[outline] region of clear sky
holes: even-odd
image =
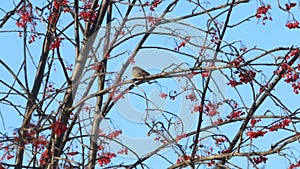
[[[276,2],[268,0],[265,4],[270,3],[273,8],[270,10],[273,21],[267,21],[264,25],[254,17],[248,22],[243,24],[236,28],[228,30],[225,36],[225,40],[229,42],[237,40],[242,40],[245,46],[249,48],[256,46],[267,50],[281,46],[286,47],[295,46],[299,46],[299,29],[289,30],[285,25],[288,20],[292,19],[291,15],[278,9]],[[22,42],[22,38],[19,37],[17,32],[1,32],[7,30],[18,30],[14,20],[10,20],[0,31],[0,59],[9,65],[16,74],[21,65],[23,53]],[[117,114],[123,111],[124,103],[120,102],[113,111],[112,117],[120,117],[114,121],[119,122],[117,128],[121,129],[125,128],[129,131],[124,130],[124,136],[131,137],[148,140],[148,137],[144,135],[145,127],[137,123],[133,123],[129,120]],[[15,110],[6,105],[0,104],[0,110],[4,120],[0,119],[0,132],[11,134],[13,130],[19,127],[22,119]],[[286,95],[286,91],[292,91],[291,87],[282,82],[277,87],[274,93],[278,95],[281,100],[287,107],[291,107],[294,111],[298,106],[299,95]],[[239,7],[234,9],[230,23],[233,24],[247,17],[251,14],[255,14],[258,5],[256,1],[252,1],[248,4],[244,4]],[[148,62],[137,57],[136,64],[146,66],[147,70],[152,74],[160,72],[159,65],[155,58]],[[41,51],[42,38],[36,40],[35,44],[29,45],[32,58],[37,64]],[[277,168],[281,165],[283,169],[286,165],[283,158],[272,158],[276,155],[270,157],[265,168]],[[158,94],[160,90],[168,92],[172,89],[178,89],[178,86],[169,85],[167,90],[158,86],[147,87],[145,90],[150,96]],[[0,65],[0,79],[10,84],[14,81],[13,80],[8,74],[9,73]],[[156,104],[160,104],[166,106],[183,105],[184,99],[176,102],[165,101],[156,97]],[[156,157],[145,162],[152,168],[164,168],[169,165],[166,163],[158,164]],[[61,78],[59,65],[57,61],[57,72],[53,72],[53,82],[59,85],[59,78]],[[67,59],[71,65],[72,61],[73,52],[70,44],[64,43],[61,45],[66,48],[71,48],[67,51],[69,55]],[[2,8],[8,11],[11,7],[11,2],[6,1],[1,3]],[[202,26],[205,22],[196,19],[188,21],[192,24]],[[13,100],[23,108],[25,105],[26,99],[17,99]],[[29,80],[29,86],[31,88],[34,75],[30,73]],[[300,14],[298,6],[293,11],[296,17]],[[268,103],[261,108],[262,111],[270,108]],[[2,85],[0,85],[0,92],[8,90]],[[138,106],[137,112],[142,111],[145,107]],[[35,72],[34,65],[31,64],[31,73]],[[234,94],[230,90],[226,90],[226,95]],[[250,93],[242,92],[242,96],[247,97]],[[245,57],[252,58],[255,53],[251,53]],[[154,38],[149,41],[161,41],[161,39]],[[236,160],[235,163],[244,163],[245,161]],[[38,29],[43,30],[43,25],[38,25]],[[184,50],[194,51],[187,46]],[[270,139],[275,138],[277,136],[269,135]],[[4,15],[2,11],[0,13],[1,18]],[[183,11],[179,10],[175,12],[182,13]],[[119,159],[112,162],[118,163]],[[169,80],[166,84],[172,84]],[[135,98],[133,95],[129,100]],[[140,101],[135,102],[130,104],[135,104]],[[137,132],[127,132],[133,130]],[[170,156],[170,152],[165,154]],[[281,56],[285,53],[279,53]],[[29,65],[32,62],[28,60]],[[136,92],[142,92],[135,89]],[[139,106],[144,103],[138,103]],[[266,58],[265,62],[269,62]],[[24,77],[22,73],[20,77]],[[130,78],[130,73],[127,73]],[[5,129],[2,124],[5,124]],[[210,2],[214,4],[213,0]],[[20,91],[22,89],[17,87]],[[121,67],[119,65],[115,67]],[[145,87],[147,84],[143,84]],[[270,72],[271,70],[266,70]]]

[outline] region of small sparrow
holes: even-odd
[[[132,69],[132,76],[134,79],[148,76],[150,75],[148,72],[137,66],[134,66]]]

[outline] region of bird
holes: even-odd
[[[150,75],[148,72],[141,68],[137,66],[134,66],[132,69],[132,75],[133,79],[135,79],[145,77]]]

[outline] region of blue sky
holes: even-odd
[[[295,46],[299,46],[299,30],[290,30],[284,26],[289,18],[288,12],[287,14],[277,8],[277,4],[272,1],[266,1],[266,4],[270,3],[272,7],[271,14],[274,21],[267,21],[265,25],[264,25],[255,18],[253,18],[248,22],[235,29],[229,29],[225,36],[225,40],[229,42],[237,40],[242,40],[245,45],[249,48],[256,46],[260,48],[269,49],[281,46],[288,47],[293,45]],[[22,40],[16,32],[4,33],[1,31],[6,30],[19,30],[15,25],[15,21],[10,20],[6,26],[0,30],[0,52],[1,50],[0,58],[6,63],[11,66],[14,71],[18,70],[22,62],[23,51],[22,46]],[[13,129],[18,128],[21,124],[21,119],[15,111],[7,106],[0,104],[0,109],[3,116],[6,129],[5,131],[3,127],[2,122],[0,122],[0,131],[11,133]],[[254,14],[258,6],[257,1],[252,1],[248,4],[244,4],[239,7],[234,9],[230,23],[233,24],[247,17],[251,14]],[[291,87],[282,82],[281,82],[274,92],[279,95],[283,103],[289,107],[297,108],[299,96],[292,94],[287,96],[285,91],[292,91]],[[42,40],[38,40],[33,44],[29,46],[33,59],[37,62],[41,52],[41,46]],[[275,168],[279,166],[283,166],[284,162],[283,158],[274,160],[271,155],[266,168]],[[72,58],[73,54],[71,45],[65,42],[62,44],[64,48],[69,48],[64,56],[69,56],[65,59],[71,64],[73,60]],[[0,73],[1,71],[0,79],[10,83],[14,81],[0,65]],[[57,61],[57,71],[53,73],[53,81],[59,86],[60,73],[60,68]],[[190,23],[201,26],[205,24],[204,18],[188,20]],[[153,165],[157,159],[155,158],[146,162],[153,168],[162,167],[160,164]],[[1,8],[8,10],[10,9],[11,2],[5,1]],[[23,106],[26,100],[14,99],[15,102]],[[148,65],[151,73],[158,73],[160,71]],[[268,101],[267,104],[263,105],[262,110],[269,109],[270,101]],[[298,6],[292,11],[295,12],[295,16],[299,16]],[[137,57],[136,64],[146,64]],[[30,84],[34,80],[34,75],[30,74],[29,80]],[[247,97],[249,95],[246,91],[241,93],[243,97]],[[251,53],[245,57],[252,58],[256,53]],[[148,91],[160,89],[156,86],[155,86]],[[1,84],[0,91],[7,90]],[[38,29],[43,30],[43,25],[38,25]],[[133,125],[128,128],[134,129],[137,127]],[[182,13],[181,9],[174,12]],[[240,162],[237,159],[236,163],[244,163],[244,161]],[[232,94],[229,89],[226,94]],[[129,133],[130,136],[139,133]],[[122,123],[117,127],[123,128]],[[169,86],[169,89],[176,88],[176,86],[173,87]],[[263,60],[267,63],[269,58]],[[124,119],[116,119],[119,120],[124,122]],[[279,53],[279,55],[283,55],[286,53]],[[188,45],[184,50],[188,50]],[[34,67],[31,72],[35,72]],[[28,61],[29,65],[31,62],[29,59]],[[272,70],[268,70],[269,74]],[[158,40],[154,38],[153,41]],[[116,109],[114,113],[118,112]],[[274,60],[270,60],[271,63]],[[22,73],[20,77],[23,77]]]

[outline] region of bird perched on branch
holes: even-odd
[[[135,79],[145,77],[150,75],[148,72],[141,68],[137,66],[134,66],[132,69],[132,77]]]
[[[150,84],[155,83],[159,85],[157,81],[155,80],[152,82],[151,82],[148,80],[144,79],[144,77],[149,76],[150,76],[150,73],[149,73],[143,69],[137,66],[134,66],[132,69],[132,74],[133,80],[142,79],[137,81],[140,82],[146,82]]]

